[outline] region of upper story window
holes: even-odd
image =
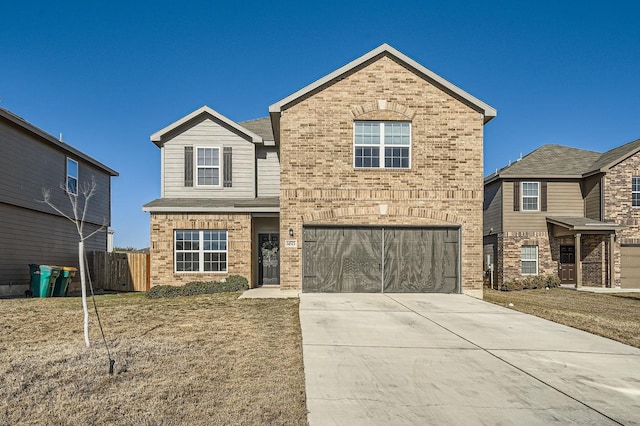
[[[640,207],[640,176],[636,176],[632,177],[632,206],[635,207]]]
[[[522,199],[521,205],[523,211],[539,211],[539,182],[521,182],[521,195]]]
[[[410,168],[411,131],[411,122],[354,121],[354,167],[359,168]]]
[[[66,162],[66,189],[68,193],[73,195],[77,195],[78,185],[78,162],[72,159],[67,157]]]
[[[196,185],[201,186],[220,186],[220,148],[214,147],[196,147]]]

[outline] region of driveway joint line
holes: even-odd
[[[454,335],[475,346],[486,353],[539,382],[553,389],[589,409],[599,414],[617,424],[625,426],[624,424],[611,417],[606,414],[571,395],[535,376],[531,373],[506,360],[468,339],[458,334],[439,323],[412,309],[397,300],[394,299],[386,293],[385,296],[422,317]]]

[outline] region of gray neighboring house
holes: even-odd
[[[97,185],[97,191],[90,203],[85,222],[85,228],[88,233],[99,228],[103,223],[109,226],[111,219],[111,177],[118,176],[117,172],[33,125],[7,110],[0,107],[0,209],[0,295],[21,295],[28,289],[30,278],[29,263],[78,267],[78,235],[74,224],[40,201],[44,198],[41,190],[49,188],[52,202],[67,214],[72,214],[67,191],[77,191],[83,184],[88,183],[94,178]],[[107,231],[97,234],[85,242],[87,251],[105,251],[107,247]]]
[[[640,138],[603,153],[557,145],[544,145],[512,164],[484,178],[483,239],[485,259],[494,264],[494,280],[496,285],[534,275],[557,275],[563,283],[577,286],[640,288]]]

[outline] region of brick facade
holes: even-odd
[[[604,177],[604,220],[615,222],[626,227],[617,232],[616,245],[614,252],[614,276],[615,286],[620,286],[621,258],[621,244],[640,244],[640,208],[632,206],[632,197],[631,184],[633,176],[640,176],[640,153],[631,156],[608,170]]]
[[[151,242],[150,251],[151,273],[151,286],[163,284],[178,285],[194,281],[217,281],[230,275],[240,275],[252,282],[252,219],[250,213],[218,214],[190,213],[151,213]],[[228,273],[202,273],[184,272],[176,273],[174,266],[174,230],[216,230],[214,229],[228,230],[227,251]]]
[[[364,64],[334,83],[297,101],[283,110],[280,120],[280,152],[281,166],[280,219],[281,235],[287,235],[291,228],[299,244],[294,248],[283,247],[281,251],[281,288],[301,288],[302,279],[301,242],[303,224],[363,224],[460,225],[462,234],[461,279],[463,292],[481,297],[482,287],[483,115],[424,79],[390,57],[382,56],[376,60]],[[353,169],[353,122],[360,119],[412,121],[411,169]]]
[[[510,281],[519,280],[524,277],[521,273],[521,247],[527,245],[538,246],[538,275],[557,275],[559,270],[560,250],[560,245],[575,245],[575,236],[550,237],[547,232],[507,232],[496,236],[497,256],[495,263],[496,273],[496,282],[498,286]],[[589,287],[602,287],[608,285],[608,265],[607,258],[609,235],[589,234],[582,234],[581,239],[580,255],[582,264],[582,285]],[[489,239],[485,238],[485,242],[489,243]]]

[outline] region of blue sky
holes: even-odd
[[[160,150],[149,141],[149,135],[205,104],[236,121],[266,116],[268,106],[385,42],[497,109],[499,115],[485,127],[485,175],[548,142],[581,148],[604,151],[640,137],[640,8],[634,1],[485,1],[325,1],[314,3],[299,1],[180,2],[115,0],[108,2],[8,2],[0,13],[0,105],[55,136],[62,133],[65,141],[121,173],[112,186],[112,226],[117,246],[147,247],[149,235],[148,214],[141,211],[141,205],[160,196]]]

